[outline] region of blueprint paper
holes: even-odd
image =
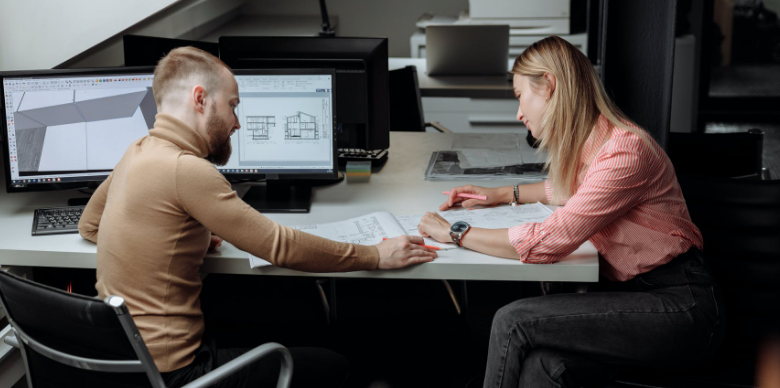
[[[522,165],[523,161],[520,151],[516,149],[507,150],[487,149],[465,149],[457,151],[461,169],[478,168],[486,168]]]
[[[453,150],[445,151],[433,151],[430,161],[425,173],[425,180],[478,180],[511,179],[528,182],[534,182],[546,179],[547,173],[543,170],[541,165],[533,164],[528,164],[486,168],[462,168],[459,156],[459,151]]]
[[[395,216],[387,212],[376,212],[346,220],[328,223],[297,226],[291,227],[320,237],[341,242],[365,245],[374,245],[380,243],[385,238],[391,238],[404,235],[419,236],[418,226],[423,215]],[[507,228],[529,222],[542,222],[554,212],[539,202],[517,206],[501,206],[489,208],[470,210],[465,209],[451,210],[438,213],[450,223],[461,221],[466,221],[473,227],[492,229]],[[438,247],[443,250],[456,249],[456,245],[452,243],[440,243],[430,238],[425,238],[425,244]],[[248,253],[251,268],[268,266],[272,263]]]
[[[553,212],[543,204],[538,203],[515,206],[502,206],[472,210],[462,209],[436,212],[451,224],[458,221],[466,221],[470,226],[489,229],[499,229],[512,227],[520,224],[532,222],[544,222]],[[422,215],[412,215],[410,216],[400,216],[396,217],[408,235],[419,235],[418,228]],[[457,247],[452,243],[441,244],[430,238],[425,238],[425,244],[438,246],[444,249],[452,249]]]
[[[406,235],[404,230],[392,214],[385,212],[375,212],[363,216],[352,218],[347,220],[328,223],[297,226],[292,226],[292,228],[311,234],[328,239],[341,242],[365,245],[374,245],[380,242],[385,238],[389,238]],[[268,262],[250,254],[250,267],[253,268],[260,266],[271,265]]]

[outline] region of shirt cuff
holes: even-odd
[[[548,233],[544,229],[542,223],[527,223],[508,228],[508,234],[509,242],[515,249],[519,256],[521,261],[526,263],[543,264],[554,262],[553,257],[549,256],[532,256],[530,251],[542,242]]]

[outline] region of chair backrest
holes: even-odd
[[[390,122],[390,131],[408,131],[421,132],[425,131],[425,124],[417,73],[415,66],[408,66],[403,68],[389,71]]]
[[[692,219],[702,233],[704,241],[704,253],[723,289],[726,305],[727,330],[724,348],[729,350],[726,357],[755,356],[757,343],[765,336],[777,330],[780,316],[780,181],[749,180],[695,176],[680,174],[678,178]]]
[[[727,177],[760,176],[762,167],[763,131],[752,129],[747,132],[731,133],[669,133],[668,154],[678,173],[706,176]]]
[[[27,370],[28,386],[37,388],[56,387],[89,387],[93,386],[118,387],[165,387],[162,379],[121,298],[109,297],[104,301],[94,298],[68,293],[15,276],[0,270],[0,299],[18,340]]]

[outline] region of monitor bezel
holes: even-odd
[[[220,171],[228,180],[236,182],[244,181],[281,180],[291,181],[312,180],[336,180],[338,177],[338,156],[337,141],[336,94],[336,70],[332,68],[304,68],[300,69],[232,69],[234,76],[255,75],[331,75],[331,97],[332,121],[331,125],[332,159],[332,168],[330,173],[228,173]],[[305,182],[294,182],[297,184],[305,184]],[[222,168],[221,166],[215,166],[218,170]]]
[[[2,149],[3,165],[5,176],[5,187],[7,193],[81,189],[96,187],[107,178],[109,174],[90,177],[78,181],[37,183],[18,186],[12,183],[10,167],[10,156],[8,128],[6,120],[6,110],[5,93],[0,93],[0,109],[4,121],[0,127],[0,145]],[[0,72],[0,83],[6,78],[31,77],[67,77],[91,75],[107,75],[154,74],[154,66],[134,66],[132,67],[115,67],[72,69],[58,69],[15,71],[6,71]],[[4,89],[4,85],[0,85],[0,89]]]

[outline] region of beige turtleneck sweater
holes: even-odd
[[[334,242],[279,225],[263,216],[240,199],[229,183],[206,158],[208,151],[207,143],[197,132],[176,118],[165,114],[157,114],[155,125],[148,135],[134,142],[128,149],[107,180],[102,183],[93,195],[82,216],[79,226],[80,236],[97,244],[97,289],[101,298],[110,295],[122,296],[160,372],[168,372],[191,364],[202,339],[204,324],[199,298],[202,285],[198,272],[209,245],[210,231],[242,250],[267,260],[277,266],[312,272],[328,272],[377,269],[379,259],[376,247]]]

